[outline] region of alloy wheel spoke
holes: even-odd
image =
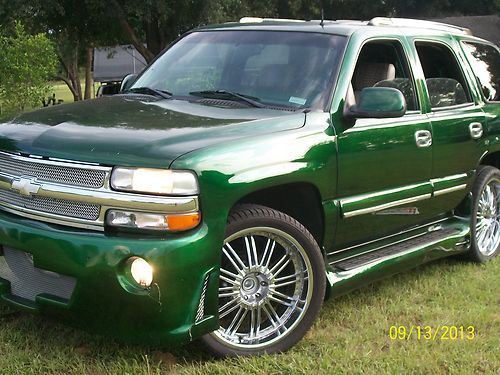
[[[227,259],[230,261],[233,266],[238,272],[238,273],[242,274],[244,269],[245,269],[245,265],[244,264],[240,258],[234,250],[229,244],[224,245],[227,246],[228,250],[227,251],[225,247],[223,247],[223,252]]]
[[[268,268],[272,257],[273,255],[276,244],[277,243],[273,240],[270,246],[270,249],[268,254],[264,254],[267,255],[267,258],[263,257],[261,264],[262,265],[266,268]]]
[[[297,282],[297,280],[295,279],[293,280],[292,280],[285,282],[277,284],[274,284],[274,288],[279,288],[289,285],[298,283]]]
[[[263,266],[266,259],[268,252],[270,248],[271,240],[269,237],[266,242],[265,248],[261,259],[259,263],[259,265]]]
[[[252,339],[259,336],[261,323],[261,313],[262,309],[260,306],[256,308],[258,309],[253,309],[251,310],[250,323],[250,330],[249,335]]]
[[[288,253],[285,253],[285,255],[268,271],[272,274],[278,267],[279,267],[283,264],[282,263],[286,261],[288,257]]]
[[[220,270],[220,272],[225,274],[226,275],[234,279],[235,280],[237,280],[241,278],[242,277],[229,271],[221,267]]]
[[[219,311],[219,318],[221,319],[229,314],[237,308],[239,308],[238,301],[237,299],[233,299],[227,303],[220,308]]]
[[[228,328],[227,327],[226,331],[230,336],[233,336],[238,330],[245,318],[247,314],[247,310],[241,307],[240,306],[232,321]]]
[[[231,297],[235,296],[239,294],[239,291],[234,291],[226,293],[221,293],[219,294],[219,298],[224,298]]]
[[[236,280],[230,279],[227,277],[223,275],[220,275],[220,280],[224,280],[223,281],[232,285],[235,286],[239,285],[239,284]]]
[[[250,242],[247,236],[244,239],[247,256],[248,262],[248,266],[251,268],[257,265],[258,263],[257,254],[256,256],[255,242],[252,235],[251,237],[250,235]]]

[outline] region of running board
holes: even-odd
[[[460,233],[459,229],[451,228],[444,229],[439,229],[402,242],[360,255],[351,257],[350,258],[333,263],[334,267],[344,270],[350,270],[387,257],[396,256],[401,253],[405,253],[413,249],[443,240],[449,237]]]
[[[424,263],[440,258],[464,252],[468,248],[470,239],[470,220],[455,217],[441,224],[429,228],[429,232],[361,254],[333,262],[327,267],[327,278],[330,289],[328,295],[337,296],[347,293],[369,283],[416,267]]]

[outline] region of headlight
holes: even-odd
[[[118,167],[113,170],[111,177],[111,187],[116,190],[143,193],[166,195],[194,195],[199,193],[198,183],[195,174],[189,171],[183,171],[163,169],[139,168],[132,168]]]

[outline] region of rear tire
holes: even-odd
[[[219,292],[219,310],[220,328],[200,339],[217,356],[247,356],[286,351],[295,344],[305,335],[317,316],[324,298],[326,285],[325,266],[322,254],[316,241],[303,225],[284,213],[263,206],[253,205],[241,205],[231,212],[228,221],[222,253]]]
[[[491,260],[498,254],[500,245],[500,171],[496,168],[489,166],[480,166],[477,171],[475,181],[472,190],[473,200],[471,220],[471,246],[466,254],[469,259],[475,262],[482,263]]]

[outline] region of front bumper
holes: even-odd
[[[34,268],[69,277],[75,280],[74,288],[68,300],[49,294],[38,294],[31,300],[14,295],[9,281],[0,277],[0,298],[10,304],[22,309],[49,315],[76,326],[124,340],[152,344],[169,344],[189,341],[218,328],[217,309],[218,271],[220,239],[209,233],[205,224],[191,231],[162,238],[140,238],[130,235],[115,236],[43,223],[0,212],[0,256],[4,255],[1,248],[18,250],[29,254]],[[139,256],[147,260],[154,268],[154,283],[148,291],[132,288],[123,283],[123,265],[130,256]]]

